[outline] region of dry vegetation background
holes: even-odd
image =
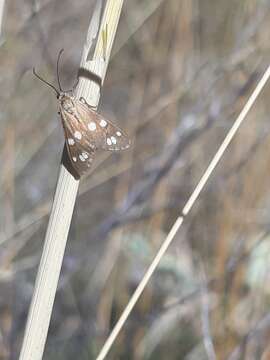
[[[204,170],[269,62],[270,0],[126,0],[100,104],[100,111],[115,120],[132,135],[134,145],[131,151],[116,155],[99,154],[92,173],[81,181],[44,356],[44,360],[93,360],[105,339]],[[163,260],[116,342],[107,359],[196,360],[211,359],[270,359],[270,198],[269,187],[270,161],[269,84],[254,107]],[[95,2],[86,0],[11,0],[6,2],[0,52],[0,144],[1,148],[0,235],[0,360],[17,360],[56,183],[63,144],[63,134],[57,114],[57,105],[54,93],[33,77],[31,68],[35,66],[46,79],[55,82],[56,57],[61,48],[65,49],[61,69],[63,87],[70,89],[75,82],[83,44]]]

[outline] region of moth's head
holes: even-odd
[[[73,108],[74,108],[74,101],[73,97],[67,94],[67,93],[62,92],[57,96],[60,103],[60,105],[64,110],[68,111]]]

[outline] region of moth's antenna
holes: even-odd
[[[43,82],[49,86],[56,92],[58,98],[60,96],[60,92],[51,84],[44,79],[36,73],[35,68],[33,68],[33,73],[39,80]]]
[[[60,82],[59,69],[59,65],[61,54],[63,53],[64,49],[61,49],[58,55],[57,62],[57,79],[60,91],[63,92]]]

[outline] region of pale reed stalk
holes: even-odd
[[[20,360],[38,360],[42,359],[55,296],[69,229],[79,184],[63,165],[61,166],[55,196],[45,239],[44,247],[40,263],[31,304],[29,312],[20,356]],[[81,67],[89,70],[100,77],[103,80],[105,76],[116,31],[123,3],[123,0],[107,0],[100,27],[99,23],[101,7],[101,1],[98,1],[88,31],[86,43],[85,42],[81,63]],[[76,94],[77,98],[83,96],[91,106],[97,106],[100,95],[100,87],[95,83],[85,78],[80,78]],[[93,44],[95,39],[97,39],[94,54],[91,60],[88,59],[90,49]]]

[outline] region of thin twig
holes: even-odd
[[[208,281],[207,281],[203,263],[204,262],[200,261],[201,284],[201,318],[203,337],[204,346],[209,360],[216,360],[216,355],[212,337],[210,327],[209,315],[210,311],[209,306],[209,294],[207,285]]]
[[[270,326],[270,313],[268,313],[245,335],[240,343],[227,358],[227,360],[240,360],[245,352],[246,347],[251,343],[253,342],[257,344],[260,342],[265,343],[264,339],[268,339],[268,336],[265,334],[269,334]]]
[[[270,65],[269,65],[241,112],[235,121],[215,155],[209,165],[198,184],[185,205],[180,216],[176,220],[169,233],[158,252],[135,291],[131,297],[127,305],[106,341],[101,350],[96,360],[101,360],[105,359],[119,333],[131,312],[141,295],[163,256],[171,243],[182,224],[185,216],[188,214],[207,182],[223,155],[239,128],[245,119],[251,108],[264,87],[270,76]]]

